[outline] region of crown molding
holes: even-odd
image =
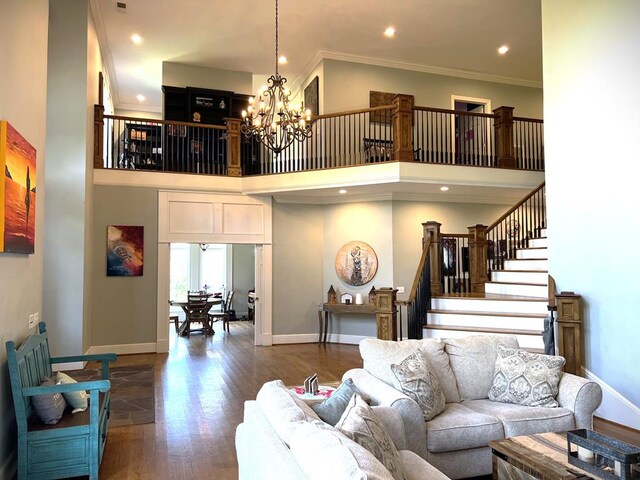
[[[108,84],[114,108],[119,107],[119,95],[117,77],[112,55],[108,42],[106,31],[99,4],[99,0],[90,0],[90,9],[96,30],[100,50],[102,57],[102,63],[105,70],[103,74]]]
[[[155,113],[162,113],[162,109],[157,107],[145,105],[137,104],[120,103],[116,104],[114,103],[114,108],[120,110],[126,110],[146,112]]]
[[[439,75],[463,78],[474,80],[506,84],[534,88],[543,88],[542,82],[490,74],[468,70],[417,64],[388,59],[371,57],[326,50],[319,50],[312,60],[303,71],[302,78],[302,82],[306,78],[320,61],[328,59],[399,69]]]

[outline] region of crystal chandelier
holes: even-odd
[[[290,105],[289,99],[291,92],[285,85],[287,80],[278,73],[279,52],[278,47],[278,0],[275,0],[275,74],[267,79],[268,86],[263,86],[255,97],[250,97],[247,109],[242,111],[242,118],[241,131],[248,137],[254,136],[266,147],[277,155],[292,144],[294,140],[302,141],[311,136],[311,113],[308,109],[304,111],[301,103],[297,105]]]

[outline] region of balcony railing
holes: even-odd
[[[226,126],[136,118],[103,114],[103,107],[96,104],[94,125],[95,145],[94,168],[144,170],[231,176],[275,174],[356,166],[384,162],[399,161],[543,171],[544,167],[544,153],[542,120],[513,117],[513,107],[500,107],[491,114],[483,114],[414,106],[412,96],[396,95],[393,105],[316,116],[313,120],[311,137],[301,142],[296,142],[276,156],[253,138],[245,138],[240,132],[240,120],[229,118]]]

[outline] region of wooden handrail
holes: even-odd
[[[106,115],[105,113],[104,118],[108,118],[116,120],[120,120],[137,122],[150,124],[176,125],[181,126],[196,127],[225,130],[227,129],[226,126],[214,125],[189,122],[169,121],[157,119],[153,119],[130,117],[126,116],[112,115]]]
[[[485,118],[493,118],[494,120],[498,116],[494,114],[482,113],[478,113],[461,111],[429,107],[414,106],[413,110],[439,113],[443,113],[469,116]]]
[[[522,117],[515,117],[514,115],[513,120],[516,121],[523,121],[537,123],[543,124],[544,123],[542,119],[538,119]]]
[[[373,107],[356,110],[345,111],[326,114],[317,115],[312,117],[312,122],[322,119],[332,118],[349,115],[366,113],[379,111],[386,110],[391,110],[395,108],[394,105],[386,105],[384,106]]]
[[[511,208],[497,220],[487,227],[487,231],[489,231],[496,227],[499,223],[506,219],[507,217],[521,206],[528,200],[536,194],[540,189],[544,187],[545,183],[546,182],[542,182],[541,184],[523,198]]]
[[[423,272],[431,245],[431,240],[429,239],[424,245],[422,253],[416,273],[408,299],[406,300],[406,304],[410,304],[415,300],[417,293],[418,285]]]

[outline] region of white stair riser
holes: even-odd
[[[473,298],[432,298],[432,309],[441,310],[474,311],[504,313],[547,313],[547,300],[535,301],[501,300],[475,299]]]
[[[547,285],[548,281],[548,274],[546,271],[526,272],[510,271],[507,270],[503,271],[496,271],[491,273],[491,280],[497,282],[524,283],[530,283],[543,284]]]
[[[547,237],[547,230],[546,228],[541,230],[540,231],[540,232],[538,236],[543,237]]]
[[[423,338],[459,338],[474,335],[495,335],[493,334],[480,332],[466,331],[456,331],[432,329],[423,329]],[[544,343],[541,336],[523,335],[516,335],[520,348],[531,349],[544,349]]]
[[[534,330],[542,332],[544,328],[544,318],[534,317],[512,317],[500,316],[470,315],[450,313],[428,313],[428,323],[431,325],[465,327],[480,327],[498,329],[507,329]]]
[[[493,293],[511,295],[534,297],[544,297],[548,295],[548,287],[545,285],[529,285],[517,284],[495,283],[485,283],[485,293]]]
[[[525,259],[527,260],[505,260],[504,265],[504,270],[527,270],[548,271],[548,260]]]
[[[528,243],[528,247],[533,248],[541,248],[539,247],[547,248],[548,246],[548,240],[545,236],[545,238],[538,238],[530,239]]]
[[[521,259],[546,259],[548,254],[547,248],[541,249],[529,248],[531,249],[520,249],[516,251],[516,258]]]

